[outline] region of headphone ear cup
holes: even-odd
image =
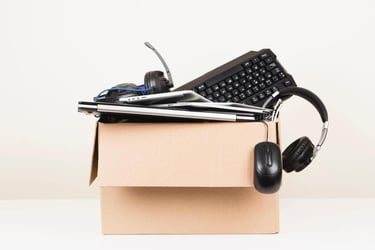
[[[153,89],[148,93],[156,93],[169,92],[171,87],[169,83],[168,79],[165,78],[163,72],[161,71],[150,71],[145,74],[144,80],[144,84],[147,89]]]
[[[302,170],[306,167],[308,166],[311,161],[311,157],[313,156],[314,149],[314,145],[308,137],[305,136],[298,139],[288,146],[283,153],[283,169],[287,172],[295,171],[298,172]]]

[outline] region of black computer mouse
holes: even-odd
[[[258,192],[266,194],[270,194],[278,191],[281,185],[282,173],[282,162],[280,149],[278,145],[274,143],[270,142],[261,142],[256,145],[254,151],[254,184],[255,188]]]

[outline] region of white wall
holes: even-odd
[[[175,1],[20,1],[1,0],[0,5],[0,82],[1,86],[0,161],[0,199],[27,198],[55,198],[96,197],[98,190],[94,187],[88,188],[89,166],[93,139],[95,119],[77,113],[77,101],[89,100],[101,90],[122,82],[142,83],[145,71],[163,69],[161,64],[153,53],[142,44],[147,40],[158,48],[170,66],[175,82],[180,85],[250,50],[271,48],[299,85],[317,93],[327,105],[330,117],[330,129],[327,141],[321,153],[309,168],[302,173],[285,175],[281,193],[282,197],[375,197],[375,180],[373,111],[375,44],[375,6],[374,1],[228,1]],[[282,134],[284,146],[301,135],[308,135],[316,142],[320,134],[321,123],[315,110],[303,100],[293,98],[285,104],[282,114]]]

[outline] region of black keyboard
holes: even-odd
[[[215,102],[232,102],[249,104],[250,105],[261,106],[272,93],[283,88],[293,86],[297,86],[291,75],[286,72],[286,71],[277,60],[275,54],[269,49],[264,49],[257,52],[251,51],[191,81],[176,89],[177,90],[193,90],[208,99]]]

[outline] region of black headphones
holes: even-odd
[[[144,84],[138,86],[134,84],[130,83],[123,83],[115,86],[109,89],[102,90],[95,98],[94,96],[94,101],[103,102],[109,102],[116,103],[121,102],[121,98],[124,98],[139,95],[153,94],[158,93],[169,92],[173,86],[173,82],[171,74],[168,67],[166,63],[158,51],[149,43],[145,42],[144,44],[149,48],[154,51],[164,66],[169,79],[165,78],[162,71],[151,71],[146,73],[144,77]]]
[[[304,136],[296,140],[285,149],[281,157],[279,145],[271,142],[262,142],[256,145],[254,153],[254,185],[257,190],[262,193],[274,193],[280,188],[281,182],[281,173],[283,168],[287,172],[297,171],[298,172],[307,167],[316,156],[318,152],[321,148],[326,138],[328,130],[328,113],[326,107],[317,95],[306,89],[298,87],[288,87],[274,93],[264,103],[263,107],[274,108],[274,120],[277,116],[283,99],[287,98],[293,95],[298,96],[308,101],[316,108],[320,115],[323,125],[320,140],[315,146],[308,137]]]

